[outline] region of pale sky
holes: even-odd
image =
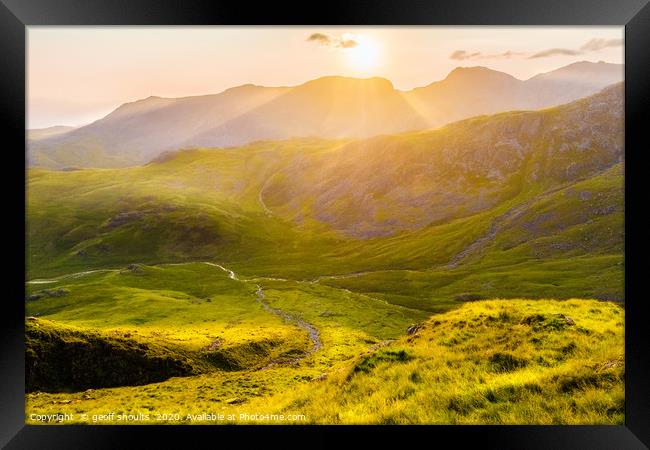
[[[441,80],[457,66],[485,66],[523,79],[581,60],[624,63],[623,27],[360,27],[356,26],[262,27],[30,27],[27,32],[27,128],[38,128],[56,125],[82,125],[101,118],[123,103],[152,96],[177,97],[218,93],[228,88],[248,83],[269,86],[294,86],[325,75],[360,77],[380,76],[389,79],[397,89],[407,90]]]

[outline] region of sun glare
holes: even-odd
[[[380,58],[380,49],[376,42],[366,37],[360,36],[356,36],[355,39],[357,45],[346,50],[347,55],[350,66],[356,70],[363,72],[366,72],[375,68],[378,66]]]

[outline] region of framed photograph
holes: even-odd
[[[213,441],[231,434],[243,440],[253,432],[285,441],[307,431],[328,438],[330,429],[415,434],[492,448],[642,449],[650,445],[647,316],[643,314],[640,205],[650,101],[650,9],[647,0],[603,1],[336,2],[316,5],[245,5],[230,1],[205,2],[1,0],[3,127],[14,144],[6,147],[7,189],[14,201],[8,233],[23,236],[7,260],[2,359],[2,444],[9,448],[113,448],[132,445],[134,437],[187,443],[195,434]]]

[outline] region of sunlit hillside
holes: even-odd
[[[278,366],[259,370],[222,371],[198,376],[187,376],[144,386],[84,390],[75,393],[27,394],[28,410],[45,414],[63,411],[87,414],[85,421],[77,414],[76,423],[116,423],[106,412],[135,416],[161,417],[159,423],[278,423],[271,417],[299,417],[298,423],[337,424],[341,423],[400,424],[436,423],[443,424],[622,424],[624,411],[623,308],[616,304],[585,300],[554,301],[550,300],[529,301],[519,300],[475,302],[409,327],[402,338],[395,341],[367,339],[365,346],[337,344],[344,351],[357,351],[358,355],[348,361],[332,365],[325,375],[322,357],[289,369]],[[31,337],[40,329],[51,332],[51,325],[38,320],[27,327]],[[205,411],[214,411],[234,419],[205,419]],[[351,330],[343,320],[335,329],[342,337]],[[61,330],[70,337],[73,330]],[[249,418],[252,411],[261,418]]]
[[[624,411],[623,368],[623,309],[619,305],[583,300],[561,302],[546,300],[534,302],[519,299],[511,301],[498,300],[470,303],[452,312],[435,316],[424,323],[412,326],[404,337],[379,349],[365,353],[324,380],[310,383],[294,393],[273,397],[269,402],[273,412],[306,414],[310,423],[453,424],[613,424],[622,423]]]

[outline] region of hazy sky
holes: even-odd
[[[216,93],[233,86],[249,83],[270,86],[291,86],[326,75],[340,75],[358,77],[380,76],[391,80],[397,89],[408,90],[442,79],[456,66],[486,66],[523,79],[581,60],[623,63],[623,27],[289,27],[29,27],[27,64],[28,128],[37,128],[55,125],[81,125],[100,118],[121,104],[150,96],[175,97]]]

